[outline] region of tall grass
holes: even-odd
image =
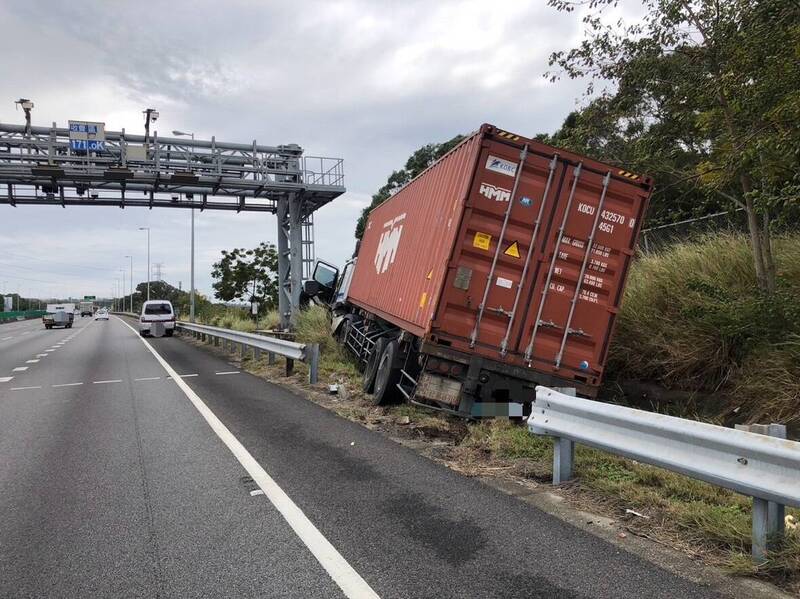
[[[653,381],[672,389],[728,394],[737,403],[726,406],[751,420],[766,419],[800,422],[800,307],[800,235],[778,237],[774,243],[778,282],[778,290],[769,296],[758,290],[750,249],[746,237],[724,234],[705,237],[701,240],[677,245],[662,253],[641,256],[632,268],[609,359],[608,376],[612,379],[636,379]]]

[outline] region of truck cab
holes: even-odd
[[[358,258],[352,258],[346,262],[342,270],[332,264],[322,261],[317,261],[311,279],[305,281],[303,291],[305,296],[327,307],[331,313],[331,334],[337,335],[348,314],[353,310],[347,301],[349,289],[355,267]]]

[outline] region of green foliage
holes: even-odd
[[[783,0],[732,0],[726,1],[644,0],[645,17],[629,25],[603,18],[607,8],[616,6],[616,0],[591,0],[584,20],[588,35],[576,48],[551,55],[550,63],[570,78],[590,77],[587,94],[594,97],[584,111],[570,118],[552,140],[655,175],[660,190],[654,199],[653,215],[655,224],[678,215],[713,211],[720,202],[747,210],[750,240],[759,288],[771,292],[776,288],[769,234],[775,222],[786,221],[797,215],[800,163],[800,68],[800,4]],[[580,3],[567,0],[548,0],[557,10],[572,11]],[[596,81],[607,87],[596,91]]]
[[[370,205],[363,210],[356,226],[355,237],[360,240],[363,235],[368,215],[373,209],[387,200],[402,187],[412,180],[462,141],[466,137],[462,135],[457,135],[446,142],[428,144],[415,151],[408,159],[404,168],[393,172],[388,179],[386,184],[379,189],[372,197]]]
[[[212,265],[212,277],[216,280],[212,285],[217,297],[225,301],[237,301],[260,302],[262,310],[276,308],[278,300],[278,282],[277,278],[278,260],[277,250],[274,245],[263,242],[255,249],[236,248],[231,251],[223,251],[221,260]]]
[[[791,423],[800,420],[800,304],[800,235],[777,237],[774,242],[778,289],[771,295],[759,291],[747,240],[741,236],[714,235],[693,243],[679,244],[661,253],[641,256],[632,268],[610,353],[606,377],[612,380],[637,379],[655,381],[668,388],[691,391],[728,393],[731,400],[723,403],[724,410],[737,409],[739,416],[752,421],[760,419]],[[764,389],[770,389],[769,398],[764,396]]]

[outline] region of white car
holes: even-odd
[[[109,314],[107,310],[105,309],[101,309],[96,312],[95,316],[95,320],[109,320]]]
[[[163,327],[163,334],[167,336],[172,336],[176,323],[176,319],[172,304],[167,300],[149,300],[144,303],[139,320],[139,331],[141,336],[145,336],[152,333],[160,337],[159,330]]]

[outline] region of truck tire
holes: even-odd
[[[168,337],[172,337],[173,335],[174,329],[166,329],[165,332],[165,336]]]
[[[336,338],[340,345],[345,345],[351,326],[352,326],[350,318],[345,318],[341,323],[339,327],[336,332]]]
[[[374,383],[373,405],[387,405],[398,401],[400,394],[396,387],[400,377],[399,369],[395,365],[399,350],[399,344],[397,340],[391,340],[386,343],[378,361]]]
[[[372,351],[367,362],[363,377],[362,390],[367,393],[372,393],[373,391],[380,358],[386,347],[387,339],[382,337],[376,341]]]

